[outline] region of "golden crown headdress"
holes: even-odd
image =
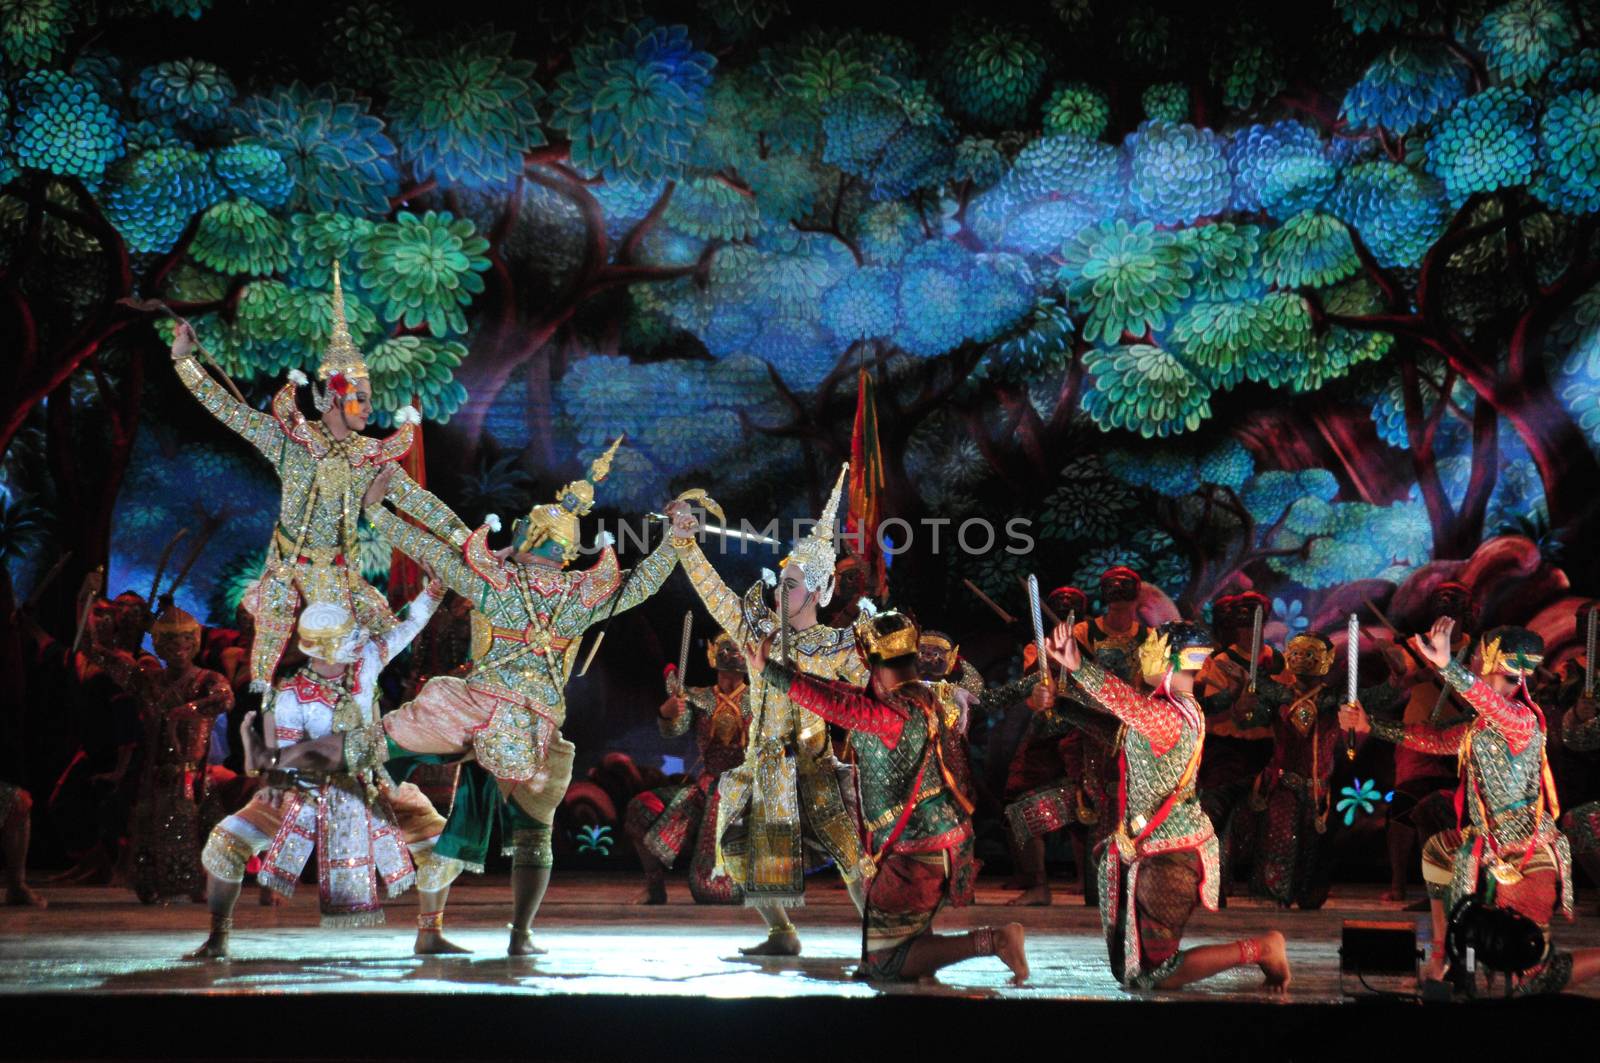
[[[909,617],[894,610],[879,612],[869,599],[863,598],[859,604],[859,616],[853,628],[859,645],[868,658],[884,661],[918,654],[920,645],[920,632],[916,623]]]
[[[825,606],[831,601],[837,552],[834,536],[834,529],[849,464],[844,462],[835,484],[815,527],[797,543],[784,564],[794,563],[801,567],[808,592],[819,594],[818,605]]]
[[[1480,673],[1485,676],[1502,674],[1515,678],[1526,678],[1534,675],[1543,657],[1525,650],[1515,650],[1508,653],[1502,649],[1502,638],[1496,635],[1484,643],[1481,655]]]
[[[557,495],[554,502],[534,506],[525,517],[518,519],[513,526],[513,541],[519,551],[532,550],[552,539],[563,547],[563,560],[569,562],[578,557],[579,517],[592,511],[595,497],[595,486],[607,477],[614,457],[624,438],[621,434],[591,465],[586,478],[567,483]]]

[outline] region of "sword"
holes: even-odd
[[[1585,697],[1593,697],[1595,684],[1594,662],[1597,640],[1597,615],[1600,615],[1600,606],[1590,606],[1587,617],[1585,649],[1586,654],[1583,691]]]
[[[1068,639],[1075,640],[1075,611],[1069,610],[1067,618],[1065,622]],[[1069,674],[1064,663],[1060,670],[1059,680],[1061,689],[1065,689],[1069,678]]]
[[[1037,658],[1041,674],[1047,683],[1052,685],[1046,649],[1038,581],[1036,576],[1030,573],[1027,579],[1028,600]]]
[[[769,546],[782,548],[782,544],[779,540],[758,534],[727,528],[725,524],[713,526],[702,523],[701,530],[723,537],[744,540]],[[663,520],[667,519],[664,514],[649,512],[649,517]]]
[[[1360,631],[1358,615],[1354,612],[1348,617],[1347,628],[1346,663],[1347,667],[1346,704],[1356,704],[1358,696],[1358,662]],[[1345,751],[1347,759],[1354,760],[1356,755],[1356,737],[1354,729],[1346,730],[1345,741]],[[1256,616],[1259,625],[1260,611],[1258,606]]]
[[[1263,626],[1264,617],[1262,606],[1256,604],[1253,614],[1251,644],[1251,656],[1249,667],[1248,693],[1256,693],[1260,658],[1262,650]]]
[[[693,626],[693,610],[684,613],[677,670],[677,692],[680,697],[684,694],[686,687],[686,671]]]
[[[87,575],[79,593],[80,603],[75,636],[69,655],[69,660],[75,656],[81,642],[89,615],[95,600],[103,592],[105,577],[103,565]]]

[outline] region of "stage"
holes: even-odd
[[[1051,909],[1005,909],[999,881],[983,884],[976,907],[941,913],[943,932],[1014,919],[1028,927],[1031,979],[1015,988],[997,959],[974,959],[947,969],[933,982],[882,987],[853,979],[860,932],[843,889],[818,882],[796,915],[806,953],[795,959],[748,960],[736,948],[760,938],[753,912],[691,904],[681,880],[672,880],[673,903],[663,907],[632,906],[638,883],[630,877],[558,875],[540,914],[537,939],[549,955],[516,961],[503,955],[510,892],[504,878],[467,879],[452,892],[450,937],[474,951],[464,957],[418,958],[410,954],[414,894],[390,906],[388,927],[321,931],[310,886],[283,907],[260,907],[253,888],[241,898],[229,963],[179,960],[205,936],[206,916],[199,904],[141,907],[124,889],[50,889],[48,911],[5,909],[0,930],[0,990],[13,1017],[36,1016],[49,1039],[9,1046],[10,1055],[53,1056],[321,1058],[339,1057],[703,1058],[696,1036],[752,1036],[771,1027],[777,1040],[751,1058],[805,1057],[811,1049],[785,1031],[827,1029],[881,1043],[903,1022],[960,1039],[1042,1022],[1113,1031],[1180,1022],[1226,1037],[1235,1047],[1292,1036],[1303,1059],[1371,1034],[1375,1023],[1447,1035],[1466,1031],[1440,1018],[1467,1014],[1394,1001],[1358,1000],[1341,992],[1337,951],[1343,919],[1427,920],[1379,900],[1376,887],[1343,887],[1321,912],[1282,911],[1245,898],[1192,921],[1186,944],[1213,942],[1276,926],[1288,939],[1295,980],[1286,998],[1262,992],[1257,973],[1231,972],[1182,993],[1129,993],[1115,984],[1107,968],[1096,911],[1061,889]],[[1593,894],[1583,893],[1580,919],[1555,930],[1565,947],[1600,944]],[[1559,1002],[1517,1002],[1516,1007],[1593,1008],[1600,992],[1592,988]],[[241,1033],[264,1023],[279,1031],[266,1038]],[[291,1016],[302,1037],[284,1036],[281,1024]],[[1415,986],[1389,981],[1381,987],[1408,992]],[[184,1031],[175,1042],[160,1040],[167,1029]]]

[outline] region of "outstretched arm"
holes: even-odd
[[[751,634],[744,630],[744,614],[741,600],[726,584],[706,557],[694,537],[699,525],[686,503],[674,502],[666,509],[671,522],[668,539],[695,591],[718,626],[736,640],[743,640]]]
[[[403,470],[395,466],[396,470],[389,482],[385,498],[401,511],[425,527],[437,537],[459,548],[464,545],[471,530],[445,503],[417,483]]]
[[[191,326],[186,322],[180,322],[171,350],[178,379],[207,411],[276,464],[287,440],[282,427],[274,417],[256,410],[236,399],[211,377],[195,356],[197,342]]]
[[[634,570],[615,570],[615,554],[611,553],[611,573],[606,573],[606,561],[602,557],[602,563],[592,570],[587,578],[610,584],[596,600],[584,625],[585,629],[616,613],[622,612],[643,602],[659,590],[677,563],[677,555],[669,538],[664,538],[660,544],[640,561]]]
[[[844,682],[818,679],[769,661],[762,675],[777,689],[787,689],[790,699],[797,705],[838,726],[877,737],[892,749],[897,745],[908,717],[891,706],[876,700],[863,690]]]
[[[409,602],[403,617],[382,641],[380,652],[383,665],[387,664],[406,648],[426,626],[442,600],[446,587],[430,566],[423,562],[427,577],[427,583],[421,592]]]
[[[481,597],[489,588],[487,581],[466,564],[460,548],[442,540],[428,531],[404,520],[380,504],[374,504],[364,510],[366,518],[395,548],[419,563],[431,568],[445,586],[461,594],[477,605]]]

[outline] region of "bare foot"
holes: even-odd
[[[667,904],[667,895],[664,885],[650,885],[633,900],[634,905],[646,906]]]
[[[996,954],[1013,973],[1012,981],[1013,985],[1021,985],[1025,983],[1030,973],[1025,951],[1025,933],[1021,924],[1013,922],[1001,927],[996,935]]]
[[[534,944],[532,940],[531,930],[511,930],[506,953],[511,956],[537,956],[547,954],[547,950]]]
[[[441,931],[419,929],[417,935],[413,951],[417,955],[445,955],[466,954],[472,951],[447,940]]]
[[[1265,976],[1264,987],[1278,993],[1287,993],[1291,979],[1290,965],[1287,958],[1285,937],[1279,932],[1275,930],[1269,932],[1260,939],[1263,945],[1258,962],[1260,968]]]
[[[183,958],[187,960],[224,960],[228,958],[228,949],[229,939],[227,933],[213,932],[200,947],[186,954]]]
[[[1444,948],[1434,948],[1429,951],[1424,967],[1424,976],[1426,980],[1440,981],[1445,979],[1448,970],[1446,954]]]
[[[1007,906],[1019,906],[1032,907],[1036,906],[1049,907],[1052,902],[1051,890],[1048,884],[1030,886],[1017,896],[1007,902]]]
[[[772,956],[798,956],[801,952],[801,945],[798,931],[792,927],[786,931],[769,935],[765,941],[755,946],[742,947],[738,950],[742,955],[755,957]]]
[[[1407,889],[1403,886],[1391,886],[1391,887],[1385,890],[1381,895],[1381,900],[1388,902],[1401,902],[1406,900],[1407,894]]]
[[[26,885],[20,883],[6,888],[5,902],[6,906],[29,906],[41,908],[47,907],[48,903],[44,897]]]

